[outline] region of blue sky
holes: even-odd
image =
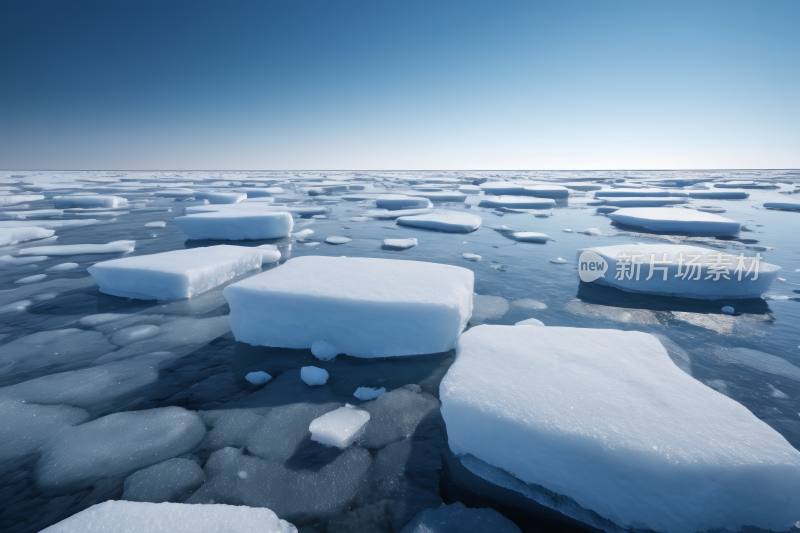
[[[0,168],[27,169],[629,169],[704,168],[800,168],[800,1],[674,1],[412,1],[234,1],[4,0],[0,12]]]

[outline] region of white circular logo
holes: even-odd
[[[608,269],[608,265],[604,258],[592,251],[583,251],[578,260],[578,270],[580,279],[585,282],[591,282],[604,276]]]

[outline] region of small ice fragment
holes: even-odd
[[[246,380],[252,384],[257,385],[262,385],[267,383],[273,378],[265,372],[261,371],[256,371],[254,372],[249,372],[245,377]]]
[[[409,238],[405,239],[384,239],[383,246],[387,248],[402,250],[417,246],[418,242],[416,238]]]
[[[342,236],[330,236],[325,239],[325,243],[336,245],[344,244],[348,243],[352,241],[352,239]]]
[[[307,246],[316,246],[320,244],[319,242],[310,242],[306,243],[301,243]]]
[[[563,264],[567,262],[565,259],[559,257],[554,260],[550,260],[551,263],[558,264]]]
[[[311,433],[311,440],[342,449],[349,447],[355,440],[370,418],[370,413],[357,409],[347,403],[345,406],[325,414],[313,420],[308,428]]]
[[[330,343],[324,340],[319,340],[312,343],[311,350],[313,355],[319,359],[324,361],[332,359],[339,353],[338,349]]]
[[[291,238],[292,237],[298,240],[302,240],[314,233],[314,231],[310,229],[304,229],[295,233],[291,234]]]
[[[327,216],[325,215],[321,215],[321,214],[319,215],[312,215],[311,219],[327,219]]]
[[[515,232],[511,235],[517,240],[523,242],[545,243],[550,240],[549,236],[543,233],[533,232]]]
[[[166,222],[162,221],[155,221],[147,223],[143,226],[147,227],[162,228],[166,226]]]
[[[363,401],[368,401],[377,398],[386,392],[385,386],[379,389],[367,387],[359,387],[354,394],[355,397]]]
[[[570,233],[574,231],[571,229],[563,229],[564,232],[567,232]]]
[[[69,263],[63,263],[49,268],[44,271],[46,272],[51,272],[71,270],[79,267],[78,263],[67,262]]]
[[[545,303],[528,298],[516,300],[512,302],[512,306],[520,307],[524,309],[535,310],[542,310],[547,309],[547,305]]]
[[[730,306],[726,306],[721,308],[722,312],[728,314],[733,314],[735,311],[733,307]]]
[[[310,386],[325,385],[329,377],[327,370],[312,366],[301,367],[301,378],[306,384]]]
[[[528,325],[535,326],[545,326],[545,324],[539,320],[534,318],[530,318],[516,323],[515,325],[518,326]]]
[[[476,254],[468,253],[463,253],[462,256],[466,260],[475,262],[476,261],[480,261],[482,258],[482,256]]]
[[[278,250],[276,245],[271,245],[267,244],[256,247],[257,250],[262,253],[262,264],[269,264],[274,263],[280,260],[281,256],[281,252]]]
[[[600,229],[596,228],[585,228],[584,232],[583,233],[587,235],[594,236],[598,236],[602,235]]]
[[[15,281],[14,283],[21,284],[25,284],[34,283],[40,281],[46,277],[46,274],[37,274],[39,275],[34,275],[22,278]]]

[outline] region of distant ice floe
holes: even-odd
[[[402,250],[408,249],[417,246],[418,242],[416,238],[409,238],[405,239],[383,239],[383,247],[391,249]]]
[[[0,246],[12,245],[53,236],[56,231],[35,226],[33,227],[0,228]]]
[[[290,234],[294,223],[292,216],[287,212],[240,211],[236,212],[222,211],[214,212],[198,213],[175,218],[174,221],[189,238],[196,239],[225,240],[257,240],[281,238]]]
[[[116,241],[106,244],[86,244],[64,245],[46,246],[25,248],[19,251],[19,255],[37,255],[60,256],[88,254],[127,253],[132,252],[135,248],[136,241],[124,240],[120,241]]]
[[[70,196],[53,197],[53,201],[54,207],[58,209],[77,208],[115,208],[126,205],[128,201],[126,198],[115,196],[94,195],[84,196]]]
[[[452,233],[468,233],[477,230],[480,226],[483,220],[480,216],[458,211],[440,210],[435,210],[430,213],[412,216],[404,216],[397,219],[396,223],[403,226],[421,228],[435,230]]]
[[[670,231],[713,234],[718,235],[734,235],[740,232],[741,226],[739,222],[711,213],[686,209],[662,208],[624,208],[607,215],[614,221],[625,225],[634,226],[656,231]]]

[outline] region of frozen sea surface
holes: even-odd
[[[113,505],[78,514],[107,500],[134,500],[125,510],[158,503],[206,504],[195,513],[175,507],[179,520],[201,519],[213,505],[234,516],[245,505],[265,511],[247,519],[276,515],[304,532],[392,532],[472,519],[466,509],[492,508],[524,531],[579,530],[620,531],[619,525],[565,496],[522,481],[474,457],[452,455],[440,411],[439,385],[455,358],[455,351],[414,356],[364,359],[341,354],[316,358],[311,349],[269,348],[234,341],[224,288],[301,256],[395,259],[436,263],[470,269],[474,275],[473,315],[466,331],[481,325],[513,325],[533,318],[551,327],[614,329],[654,334],[680,371],[743,406],[798,449],[800,440],[800,241],[796,231],[800,213],[766,206],[798,203],[800,171],[680,172],[1,172],[0,186],[16,188],[0,204],[0,228],[9,236],[0,247],[0,429],[0,531],[36,532],[77,515],[60,530],[73,531],[86,516],[126,520]],[[264,240],[236,240],[236,246],[260,248],[266,262],[187,300],[137,300],[103,294],[87,269],[100,262],[231,243],[188,238],[174,220],[195,212],[243,213],[255,207],[260,212],[291,214],[291,236]],[[573,258],[580,249],[638,244],[698,246],[731,255],[757,256],[782,269],[768,293],[759,298],[706,300],[642,294],[580,281],[574,261],[554,265],[555,258]],[[596,199],[642,197],[686,199],[686,203],[666,209],[717,209],[742,228],[731,236],[650,229],[622,224],[597,211]],[[385,211],[376,198],[410,194],[432,193],[435,211],[473,215],[481,220],[455,234],[433,224],[397,225],[396,216],[424,216],[426,211]],[[532,202],[546,188],[560,191],[546,219],[531,211],[478,207],[506,195],[520,195]],[[348,405],[370,417],[360,428],[324,423],[325,443],[312,438],[311,423]],[[207,191],[249,198],[233,204],[205,204]],[[553,236],[545,245],[521,242],[513,234],[535,233]],[[361,388],[386,391],[375,399],[360,400],[353,392]],[[384,240],[418,240],[415,247],[384,246]],[[316,367],[328,376],[311,380],[302,367]],[[351,239],[342,247],[324,244],[331,235]],[[125,199],[58,202],[67,196]],[[273,379],[253,383],[245,377],[262,371]],[[118,241],[135,241],[135,247],[107,248]],[[418,209],[419,197],[402,209]]]

